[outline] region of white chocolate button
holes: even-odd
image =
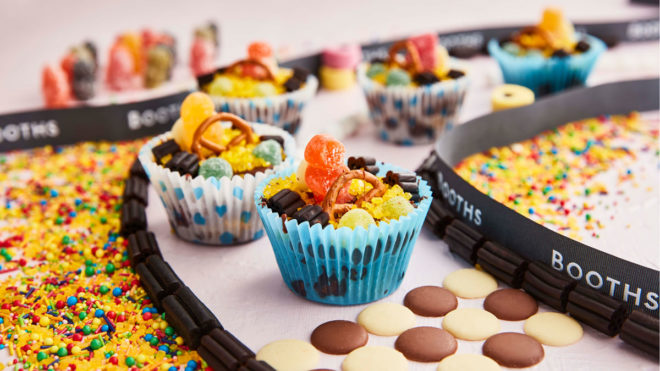
[[[443,282],[443,286],[459,297],[467,299],[483,298],[492,292],[497,289],[497,282],[490,274],[474,269],[468,268],[464,269],[458,270],[446,276]]]
[[[524,332],[528,335],[534,338],[543,344],[553,346],[566,346],[575,343],[581,339],[583,335],[583,328],[577,321],[570,317],[561,313],[553,312],[536,313],[524,322]]]
[[[438,366],[437,371],[496,371],[501,370],[500,366],[492,359],[482,355],[474,354],[454,354],[442,360]]]
[[[415,323],[415,316],[413,312],[405,306],[394,303],[384,302],[370,305],[361,312],[358,317],[357,322],[364,327],[369,332],[376,335],[385,336],[396,336],[408,329],[414,327]]]
[[[260,349],[256,355],[256,359],[265,361],[274,368],[280,371],[307,371],[316,367],[320,357],[319,353],[310,343],[295,339],[287,339],[271,342]]]
[[[481,309],[475,308],[459,308],[447,314],[444,318],[442,324],[443,328],[459,339],[466,340],[484,340],[500,331],[500,324],[498,319],[491,313]]]
[[[533,91],[523,86],[511,84],[507,84],[496,87],[492,92],[491,99],[492,110],[495,111],[519,107],[532,104],[535,100],[535,96]]]
[[[348,354],[342,363],[342,371],[404,371],[408,370],[408,362],[402,353],[389,347],[379,346],[366,346],[357,349]]]

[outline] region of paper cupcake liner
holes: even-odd
[[[333,305],[354,305],[376,301],[394,292],[399,286],[404,276],[418,235],[430,206],[432,198],[430,188],[424,180],[420,180],[419,188],[422,199],[414,210],[410,214],[388,223],[383,222],[378,225],[371,225],[367,231],[361,227],[352,230],[348,228],[335,229],[331,224],[323,228],[318,223],[312,226],[307,222],[300,224],[295,220],[283,222],[280,216],[262,203],[263,190],[272,179],[289,176],[297,170],[293,167],[269,176],[257,186],[254,200],[272,246],[282,277],[289,288],[297,294],[309,300]],[[382,165],[379,175],[383,176],[388,170],[400,171],[404,169],[388,165]]]
[[[455,124],[466,93],[469,85],[469,79],[467,75],[457,79],[443,81],[430,85],[416,88],[406,87],[386,87],[370,79],[366,74],[366,65],[361,65],[358,71],[358,80],[366,96],[371,119],[377,127],[379,135],[383,140],[402,145],[415,145],[432,143],[444,130],[449,129]]]
[[[278,135],[284,138],[284,152],[287,158],[281,164],[264,172],[259,172],[255,175],[247,174],[243,176],[223,177],[222,179],[184,176],[155,163],[151,150],[155,146],[173,137],[169,132],[153,138],[142,147],[139,153],[139,158],[167,213],[171,227],[180,238],[196,243],[214,245],[231,245],[252,241],[263,236],[262,224],[257,216],[253,198],[253,194],[257,184],[269,175],[292,165],[295,154],[295,143],[293,138],[283,130],[263,124],[252,124],[253,131],[261,135]]]
[[[248,122],[265,123],[278,127],[294,135],[299,128],[301,121],[301,114],[303,109],[316,93],[318,86],[318,79],[314,76],[310,74],[304,87],[296,91],[275,96],[263,98],[233,98],[210,95],[216,106],[216,109],[220,112],[228,112],[239,116]]]
[[[494,39],[489,41],[488,48],[490,55],[498,61],[505,83],[521,85],[532,89],[537,97],[561,91],[571,87],[584,85],[598,58],[606,49],[606,45],[600,40],[590,35],[581,35],[577,37],[584,39],[590,44],[590,48],[587,52],[562,58],[553,57],[547,58],[539,55],[523,56],[514,56],[501,48],[498,41]]]

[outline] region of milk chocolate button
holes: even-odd
[[[332,354],[347,354],[354,350],[366,344],[368,340],[368,333],[363,327],[354,322],[342,320],[333,320],[320,325],[311,333],[311,343],[319,350],[325,353]]]
[[[395,348],[402,353],[409,360],[421,362],[437,362],[456,352],[457,346],[457,342],[453,336],[448,332],[439,328],[423,326],[410,329],[402,333],[397,339],[395,343]]]
[[[493,314],[498,318],[502,320],[515,321],[519,321],[524,320],[535,314],[538,310],[538,305],[535,299],[528,294],[520,290],[507,288],[498,290],[493,292],[486,297],[483,305],[485,310]]]
[[[544,350],[541,344],[533,338],[525,334],[510,332],[505,332],[494,335],[488,338],[482,347],[482,351],[484,355],[491,358],[503,367],[520,368],[530,367],[539,363],[544,357]]]
[[[404,298],[404,305],[417,315],[428,317],[440,317],[457,308],[458,303],[455,295],[450,291],[441,287],[435,286],[421,286],[410,291]]]

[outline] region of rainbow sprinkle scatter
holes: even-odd
[[[645,120],[637,112],[624,116],[603,116],[566,124],[554,130],[545,132],[531,139],[508,146],[492,148],[488,151],[468,157],[456,166],[457,173],[482,192],[519,213],[541,224],[577,240],[583,241],[586,233],[590,239],[599,238],[599,232],[607,223],[595,216],[594,209],[610,211],[609,220],[615,219],[617,203],[626,203],[629,199],[624,190],[626,183],[632,183],[632,187],[638,187],[635,169],[640,156],[651,157],[655,163],[643,165],[642,169],[651,173],[651,184],[658,179],[658,119]],[[601,196],[612,193],[623,198],[606,204]]]
[[[127,172],[143,141],[115,143],[88,143],[58,148],[47,147],[40,149],[0,155],[0,270],[2,282],[0,289],[0,349],[7,349],[10,356],[9,365],[16,370],[77,369],[106,369],[193,370],[206,367],[195,351],[188,350],[183,341],[151,303],[130,266],[126,253],[127,241],[118,235],[122,191]]]

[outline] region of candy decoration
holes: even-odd
[[[328,191],[323,200],[322,206],[323,210],[329,214],[331,221],[336,221],[336,214],[346,214],[352,207],[352,205],[344,203],[343,204],[337,203],[337,199],[341,190],[354,179],[359,179],[372,184],[372,189],[362,195],[355,201],[355,205],[359,205],[363,202],[368,201],[375,197],[380,197],[385,193],[386,188],[379,178],[368,172],[361,170],[350,170],[337,177]],[[352,209],[355,210],[362,210],[368,214],[364,209]],[[364,221],[364,218],[359,219]]]
[[[382,63],[371,63],[366,73],[369,78],[372,78],[378,75],[383,74],[386,72],[386,68],[384,64]]]
[[[267,140],[261,142],[254,148],[253,153],[256,157],[261,158],[273,165],[279,165],[282,161],[282,148],[279,143],[274,140]]]
[[[223,95],[227,94],[233,90],[234,86],[233,82],[228,78],[223,76],[219,76],[212,81],[207,87],[209,94],[214,95]]]
[[[301,198],[299,194],[288,189],[283,189],[274,195],[266,201],[267,206],[280,215],[293,215],[299,208],[304,206],[305,202]]]
[[[115,45],[110,51],[108,65],[106,73],[106,81],[109,88],[116,91],[120,91],[130,89],[136,86],[134,72],[135,68],[134,64],[135,62],[129,50],[125,47],[121,45]]]
[[[411,80],[409,74],[401,69],[393,68],[387,73],[386,80],[386,86],[406,86],[410,84]]]
[[[383,203],[382,207],[385,217],[390,219],[395,220],[402,216],[404,216],[414,210],[414,206],[405,198],[401,196],[397,196],[388,200]]]
[[[515,108],[531,104],[533,103],[535,99],[534,92],[530,89],[523,86],[510,84],[505,84],[494,89],[491,96],[491,103],[493,111],[497,111],[506,109]]]
[[[328,224],[329,220],[329,216],[320,206],[316,205],[305,205],[305,206],[296,211],[291,217],[299,222],[297,223],[309,222],[310,226],[311,225],[318,223],[324,227]]]
[[[413,80],[415,83],[421,86],[433,84],[440,81],[438,77],[437,77],[435,73],[428,71],[423,71],[425,72],[421,72],[414,75]]]
[[[438,64],[438,58],[436,50],[436,46],[438,45],[438,38],[436,34],[430,33],[425,34],[409,38],[408,40],[414,45],[418,52],[422,70],[427,70],[431,71],[435,69]]]
[[[55,66],[45,66],[42,72],[42,91],[45,103],[48,108],[59,108],[66,107],[69,103],[70,95],[70,91],[66,76],[63,70]]]
[[[150,48],[147,54],[147,65],[144,77],[144,85],[148,88],[154,88],[164,83],[169,79],[173,65],[173,61],[170,49],[163,45],[160,45]]]
[[[194,75],[198,76],[212,72],[214,68],[214,62],[216,50],[212,41],[204,38],[195,38],[191,47],[190,56],[190,67]]]
[[[214,157],[205,160],[201,162],[199,170],[199,175],[205,178],[215,177],[216,178],[229,177],[230,179],[233,175],[233,171],[231,165],[225,160],[219,157]]]
[[[237,145],[244,141],[247,143],[254,143],[253,132],[249,124],[237,116],[227,113],[219,113],[205,119],[197,128],[193,134],[191,150],[198,155],[201,160],[205,159],[205,155],[202,149],[207,149],[218,155],[230,147]],[[235,128],[239,129],[242,133],[231,139],[227,145],[223,145],[217,142],[214,142],[204,137],[204,133],[218,121],[228,121],[232,123]],[[182,118],[183,116],[183,106],[182,108]]]
[[[369,225],[376,224],[372,216],[366,210],[362,209],[352,209],[345,213],[341,218],[338,223],[337,228],[347,227],[351,229],[354,229],[358,227],[363,227],[364,229],[368,229]]]
[[[173,171],[179,172],[181,174],[189,174],[194,177],[197,176],[199,169],[199,163],[200,159],[197,154],[182,151],[175,154],[172,157],[165,165],[165,167]]]
[[[202,124],[202,122],[215,113],[215,105],[209,96],[200,92],[193,92],[186,97],[182,103],[180,111],[182,121],[186,130],[194,130]]]
[[[345,148],[343,144],[329,135],[325,134],[318,134],[311,138],[305,149],[304,156],[305,159],[309,165],[319,167],[333,167],[342,165],[345,152]]]
[[[348,158],[347,165],[350,170],[357,170],[362,169],[375,175],[379,172],[379,168],[376,164],[376,161],[374,157],[354,157],[352,156]]]
[[[323,200],[335,180],[342,174],[348,171],[348,168],[343,165],[327,168],[323,168],[312,166],[309,163],[305,171],[305,182],[314,195],[315,199],[319,202]]]
[[[74,63],[72,73],[72,88],[75,98],[82,100],[86,100],[92,98],[95,93],[95,66],[92,60],[79,59]]]
[[[152,153],[155,158],[157,163],[163,165],[168,162],[171,157],[169,157],[181,151],[179,146],[173,138],[169,140],[164,142],[152,148]]]

